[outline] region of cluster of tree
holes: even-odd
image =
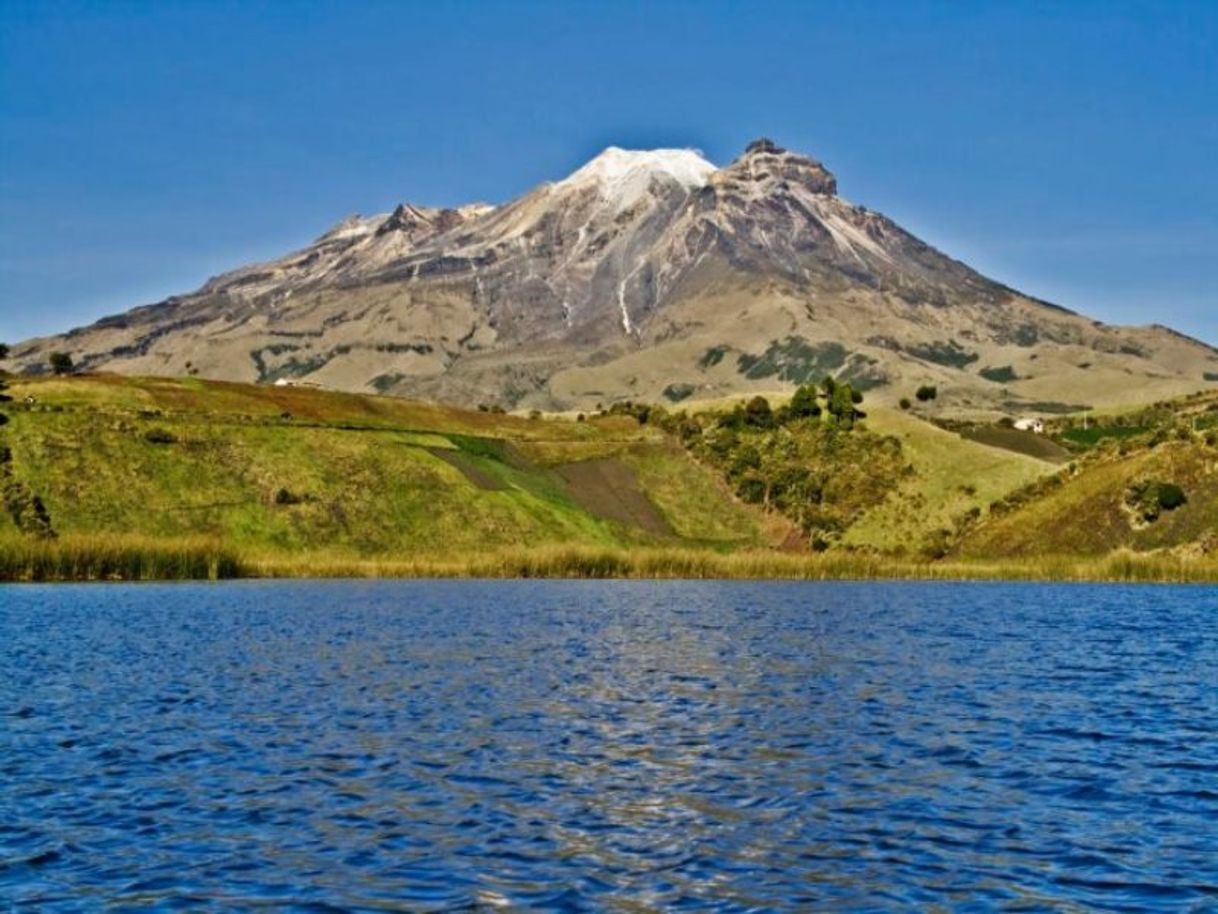
[[[920,385],[915,392],[915,397],[919,402],[924,403],[936,400],[938,396],[938,391],[936,386],[930,385]],[[907,411],[911,409],[913,404],[908,397],[902,397],[899,402],[900,409]]]
[[[800,386],[789,403],[774,409],[764,397],[755,397],[725,413],[669,413],[661,407],[623,403],[612,406],[609,413],[634,415],[638,421],[657,425],[676,435],[699,460],[716,468],[742,500],[783,514],[800,527],[814,548],[826,548],[838,539],[861,512],[881,501],[908,470],[898,439],[873,434],[854,424],[865,415],[858,408],[864,398],[849,385],[830,378],[817,385]]]
[[[1132,484],[1125,493],[1125,502],[1143,524],[1153,523],[1165,511],[1173,511],[1187,503],[1188,499],[1182,487],[1173,482],[1151,479],[1141,479]]]
[[[749,427],[767,429],[787,425],[792,422],[812,419],[824,421],[849,429],[866,414],[857,408],[863,401],[863,394],[848,383],[841,383],[829,375],[818,385],[806,384],[799,387],[788,404],[772,409],[767,399],[759,396],[737,406],[718,420],[718,426],[732,428]]]
[[[741,499],[779,512],[798,525],[814,548],[826,548],[840,537],[862,512],[883,500],[908,470],[899,440],[829,421],[790,421],[785,424],[716,424],[686,441],[687,446],[704,461],[719,469]]]
[[[911,470],[897,438],[877,435],[855,424],[866,415],[860,409],[864,396],[850,385],[830,377],[818,384],[806,384],[797,389],[789,402],[776,408],[760,395],[725,412],[670,412],[662,406],[623,400],[599,411],[599,415],[629,415],[641,424],[655,425],[678,437],[695,457],[719,471],[741,499],[780,513],[799,526],[815,549],[824,549],[836,542],[862,512],[880,503]]]

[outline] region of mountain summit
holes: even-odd
[[[927,245],[882,215],[841,198],[834,175],[821,163],[760,138],[722,169],[690,149],[606,150],[572,174],[499,206],[480,204],[440,209],[403,204],[387,215],[347,218],[303,250],[211,279],[195,292],[129,311],[67,334],[16,345],[11,359],[27,370],[40,371],[51,351],[67,351],[85,369],[156,375],[192,374],[243,381],[306,379],[331,387],[516,407],[579,408],[626,398],[672,401],[786,387],[832,373],[893,402],[922,383],[939,385],[947,409],[978,412],[1042,411],[1134,401],[1192,390],[1218,379],[1218,351],[1161,327],[1110,327],[1024,295],[985,277]]]

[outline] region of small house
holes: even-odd
[[[1039,435],[1043,435],[1045,430],[1043,421],[1038,418],[1024,418],[1015,421],[1014,428],[1018,430],[1031,432]]]

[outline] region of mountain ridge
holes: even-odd
[[[924,383],[943,387],[942,409],[958,412],[997,413],[1113,404],[1198,390],[1218,375],[1218,351],[1168,328],[1115,328],[995,282],[921,240],[882,214],[839,197],[836,178],[822,163],[761,138],[721,169],[691,150],[606,150],[570,175],[503,203],[441,208],[402,204],[386,215],[347,217],[297,252],[214,276],[195,291],[100,320],[90,326],[13,346],[12,359],[22,371],[40,371],[50,351],[67,350],[83,369],[154,375],[194,374],[237,381],[309,380],[332,388],[420,396],[459,404],[490,403],[519,408],[576,409],[627,398],[673,401],[789,387],[820,374],[833,373],[892,403]]]

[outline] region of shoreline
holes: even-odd
[[[454,558],[378,556],[365,557],[309,553],[297,555],[247,554],[211,541],[155,541],[142,538],[70,538],[59,540],[0,540],[0,582],[174,581],[179,580],[280,579],[472,579],[837,580],[1067,582],[1092,583],[1175,583],[1218,584],[1218,558],[1186,558],[1176,554],[1121,551],[1102,556],[1042,556],[1019,558],[914,560],[855,553],[793,554],[759,550],[727,552],[656,547],[632,549],[581,547],[536,547]]]

